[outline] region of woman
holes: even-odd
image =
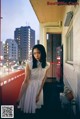
[[[36,45],[35,45],[32,50],[32,61],[28,62],[27,61],[25,72],[25,78],[22,84],[22,85],[19,96],[18,100],[19,102],[19,107],[22,108],[20,109],[24,111],[24,113],[35,113],[37,108],[38,108],[42,107],[40,106],[43,105],[43,86],[46,79],[46,75],[49,67],[49,63],[46,62],[46,54],[44,46],[40,44]]]

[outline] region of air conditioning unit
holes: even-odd
[[[73,17],[73,11],[69,11],[71,12],[68,12],[65,19],[64,26],[69,26],[70,23]]]

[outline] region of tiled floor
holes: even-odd
[[[73,115],[72,111],[70,114],[68,111],[62,109],[60,103],[59,91],[58,93],[59,89],[58,91],[56,84],[53,82],[54,83],[49,82],[47,83],[45,83],[44,88],[44,105],[40,110],[39,108],[36,112],[36,114],[25,114],[19,110],[16,110],[15,108],[15,118],[18,119],[22,118],[23,119],[78,119]]]

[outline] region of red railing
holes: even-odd
[[[0,103],[3,104],[7,104],[5,105],[10,104],[15,105],[16,101],[18,97],[21,85],[24,79],[25,73],[25,71],[23,70],[19,70],[21,71],[18,71],[8,75],[1,78],[0,79]]]

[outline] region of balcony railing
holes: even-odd
[[[19,70],[15,72],[1,78],[0,79],[0,104],[7,104],[5,105],[10,104],[15,105],[16,101],[18,97],[21,85],[24,79],[25,74],[25,70]]]

